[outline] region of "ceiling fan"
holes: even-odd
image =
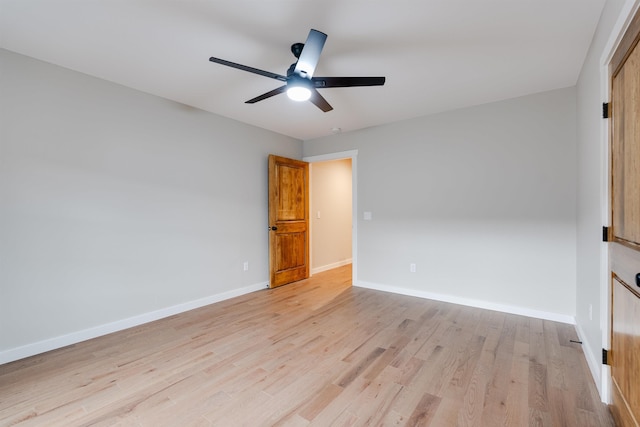
[[[210,61],[285,82],[284,85],[244,102],[250,104],[258,102],[284,92],[292,99],[298,101],[304,101],[309,100],[324,112],[330,112],[333,108],[317,90],[322,88],[384,85],[386,77],[312,77],[320,57],[327,35],[312,28],[305,43],[296,43],[291,46],[291,50],[297,61],[289,67],[286,76],[243,65],[211,56]]]

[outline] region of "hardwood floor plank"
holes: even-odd
[[[351,268],[347,265],[283,287],[256,292],[44,354],[0,366],[0,425],[5,426],[264,426],[464,426],[614,426],[606,406],[600,402],[580,345],[569,341],[577,336],[572,326],[491,311],[370,290],[350,287]]]
[[[547,372],[546,365],[534,362],[530,362],[529,367],[529,407],[546,413],[548,409],[549,397],[547,391]]]
[[[414,378],[402,379],[411,387],[415,389],[419,393],[420,389],[427,393],[441,397],[445,395],[445,391],[453,384],[454,386],[458,383],[453,380],[454,376],[458,369],[459,361],[459,353],[458,351],[437,345],[423,364],[421,370],[417,372]]]
[[[485,338],[481,336],[474,336],[471,340],[467,340],[464,344],[460,343],[460,345],[457,349],[456,360],[456,369],[451,379],[450,384],[445,391],[445,396],[454,399],[461,399],[465,394],[474,375],[475,368],[479,361],[482,353],[482,348],[484,344]]]
[[[378,425],[386,416],[389,412],[392,405],[397,398],[403,387],[395,382],[399,375],[397,368],[390,367],[383,372],[373,381],[364,377],[359,380],[362,385],[357,385],[361,390],[347,408],[348,412],[355,414],[358,418],[357,425],[370,426]]]
[[[429,424],[425,425],[429,427],[448,426],[461,426],[458,422],[458,418],[460,410],[460,403],[457,399],[442,398],[434,415]]]
[[[504,426],[524,426],[528,425],[529,415],[529,409],[528,402],[529,394],[528,390],[529,362],[528,354],[525,353],[513,359],[510,369],[509,386],[508,384],[507,394],[504,423],[500,424]],[[516,345],[516,351],[520,345],[529,345],[519,342]]]
[[[512,372],[511,367],[513,360],[512,354],[508,355],[499,352],[497,357],[490,367],[487,384],[486,384],[484,400],[484,408],[482,412],[482,425],[489,425],[493,423],[497,425],[506,425],[505,421],[507,418],[507,411],[508,395]]]
[[[462,399],[460,410],[458,416],[458,425],[480,425],[485,404],[487,384],[490,373],[490,368],[495,360],[495,358],[492,352],[481,352],[479,360],[472,372],[471,376],[466,384]]]
[[[408,426],[414,426],[429,425],[435,414],[440,404],[441,398],[432,395],[427,393],[422,398],[416,406],[414,410],[406,424]]]
[[[311,400],[308,404],[303,407],[299,415],[307,420],[311,421],[321,412],[325,409],[328,404],[339,396],[343,392],[344,388],[331,383],[329,383],[315,396]]]
[[[379,356],[385,352],[385,348],[376,347],[362,359],[353,361],[355,364],[341,379],[338,384],[339,386],[344,388],[347,387],[373,363]]]

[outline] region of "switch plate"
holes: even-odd
[[[322,218],[321,217],[320,211],[317,211],[316,218],[318,219]]]
[[[415,273],[416,271],[416,265],[415,263],[411,263],[410,266],[410,271],[411,273]]]
[[[248,271],[249,269],[249,262],[247,261],[246,260],[243,264],[243,271]]]
[[[364,212],[363,218],[365,219],[363,220],[372,220],[372,212]]]

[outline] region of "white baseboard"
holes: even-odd
[[[74,344],[90,339],[143,324],[225,300],[267,288],[269,282],[265,282],[195,300],[147,313],[45,340],[0,352],[0,364],[3,364]],[[522,307],[504,305],[417,290],[359,281],[354,286],[411,296],[514,314],[571,324],[575,325],[575,319],[570,316],[529,309]],[[601,384],[599,375],[594,375],[593,370],[597,364],[597,360],[589,350],[584,352],[597,384]],[[315,273],[348,264],[352,261],[344,262],[323,266],[324,270],[314,271]]]
[[[256,284],[210,296],[150,312],[102,325],[41,341],[14,348],[0,352],[0,365],[53,350],[112,333],[181,313],[249,293],[268,288],[268,282]]]
[[[530,317],[575,325],[575,317],[551,312],[535,310],[524,307],[505,305],[479,300],[462,298],[454,296],[392,286],[380,284],[359,281],[354,286],[405,295],[462,305]]]
[[[602,359],[597,357],[593,352],[591,346],[586,342],[584,338],[586,335],[580,325],[581,324],[576,324],[576,329],[580,339],[583,343],[582,347],[584,355],[598,391],[602,402],[607,404],[611,403],[610,391],[608,386],[606,374],[604,371],[605,366],[601,363]]]
[[[325,271],[340,267],[346,265],[353,263],[351,258],[346,260],[345,260],[334,263],[328,264],[320,267],[312,268],[311,271],[311,275],[316,274]]]

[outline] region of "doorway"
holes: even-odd
[[[303,160],[310,163],[310,258],[311,275],[352,263],[352,283],[356,283],[357,271],[357,210],[356,206],[357,194],[356,180],[357,162],[357,150],[317,156],[304,157]]]

